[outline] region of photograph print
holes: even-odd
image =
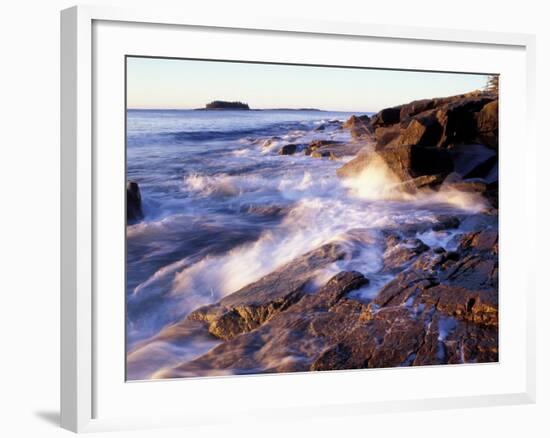
[[[328,66],[126,56],[126,319],[126,379],[139,380],[489,363],[499,361],[498,235],[499,76],[491,73],[455,73]]]

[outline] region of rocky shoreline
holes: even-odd
[[[399,191],[411,195],[424,191],[446,193],[450,190],[478,195],[486,199],[487,207],[477,215],[442,215],[437,222],[418,223],[397,229],[388,228],[375,233],[368,229],[351,230],[349,238],[372,239],[383,248],[381,274],[391,278],[369,298],[357,293],[369,286],[370,279],[355,270],[340,271],[319,285],[314,278],[319,271],[340,260],[348,260],[355,256],[353,248],[338,241],[325,244],[298,257],[265,276],[214,303],[197,309],[129,352],[127,360],[130,368],[143,357],[143,352],[157,343],[183,344],[191,337],[216,340],[218,344],[206,353],[155,372],[152,378],[165,378],[230,374],[338,370],[347,369],[491,362],[498,360],[498,96],[492,93],[476,92],[453,97],[421,100],[382,110],[371,117],[364,115],[353,116],[345,122],[329,121],[333,128],[350,131],[352,142],[319,140],[303,145],[290,143],[281,147],[279,155],[302,153],[313,158],[339,160],[349,157],[336,173],[344,180],[357,177],[374,165],[383,165],[391,174]],[[142,218],[139,187],[130,182],[127,188],[128,222]],[[427,246],[418,236],[423,233],[443,232],[451,234],[448,246]],[[317,130],[321,132],[329,126],[320,125]]]
[[[370,139],[374,142],[375,153],[365,151],[338,170],[338,175],[344,178],[356,176],[371,163],[373,159],[381,159],[391,172],[412,192],[425,186],[438,190],[443,187],[457,187],[461,190],[477,192],[485,196],[494,207],[498,207],[498,95],[479,92],[445,98],[416,101],[400,106],[384,109],[369,119],[365,116],[348,120],[348,124],[354,137]]]

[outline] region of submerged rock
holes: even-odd
[[[314,158],[325,158],[336,159],[357,154],[360,150],[369,145],[367,142],[360,141],[356,141],[345,143],[329,140],[316,140],[311,142],[310,143],[304,153]]]
[[[333,140],[314,140],[309,143],[309,144],[304,151],[305,155],[311,155],[313,151],[315,151],[321,148],[323,148],[327,146],[333,146],[341,143],[338,142]]]
[[[318,132],[323,131],[330,128],[335,129],[341,129],[343,125],[342,121],[336,120],[328,120],[330,121],[321,124],[313,130]]]
[[[298,146],[295,144],[287,144],[282,147],[279,152],[279,155],[293,155],[297,150]]]
[[[278,218],[283,216],[289,212],[289,208],[284,206],[278,205],[272,205],[254,204],[249,205],[243,205],[241,210],[254,215],[266,217],[271,218]]]
[[[137,182],[131,181],[127,181],[126,194],[127,220],[128,224],[131,224],[137,222],[143,219],[142,203],[140,190]]]
[[[312,152],[311,152],[310,156],[313,158],[332,158],[332,159],[336,158],[332,152],[328,150],[316,150]]]

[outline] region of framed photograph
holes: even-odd
[[[62,12],[62,322],[62,426],[75,432],[198,424],[247,417],[300,417],[534,402],[534,266],[529,259],[535,235],[534,144],[532,136],[534,36],[385,26],[366,24],[263,19],[229,23],[207,16],[75,6]]]

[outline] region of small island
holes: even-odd
[[[204,110],[250,110],[250,109],[247,103],[236,101],[231,102],[227,101],[216,100],[209,103],[205,106]]]

